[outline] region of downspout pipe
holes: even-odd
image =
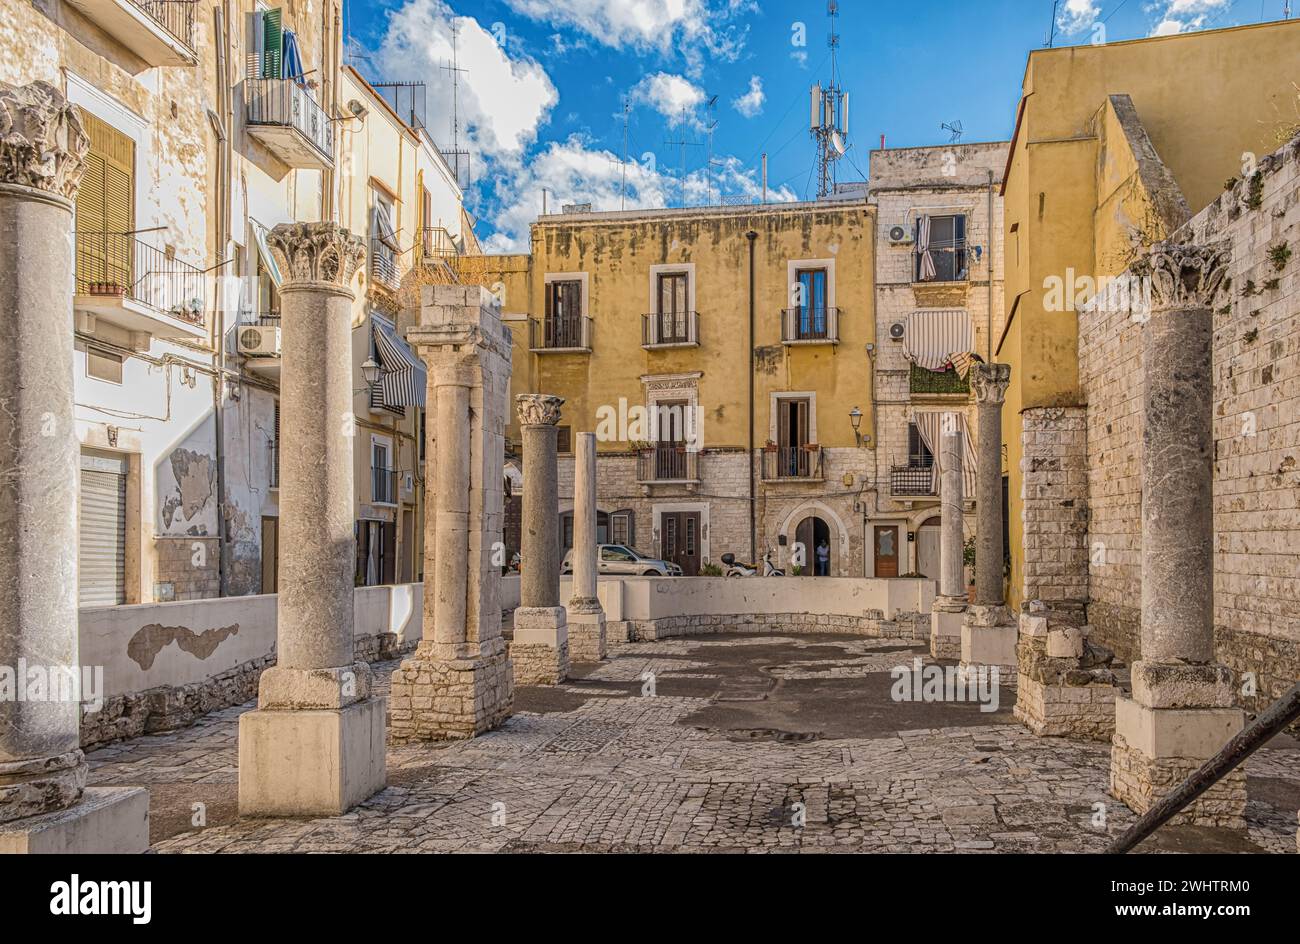
[[[755,243],[758,235],[756,231],[751,230],[745,234],[748,242],[748,272],[749,294],[748,329],[748,452],[749,467],[748,484],[750,537],[749,562],[757,564],[758,559],[756,551],[757,545],[756,492],[754,465],[755,459],[755,440],[754,433],[755,411]]]

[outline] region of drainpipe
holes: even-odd
[[[222,409],[226,365],[224,312],[225,306],[224,293],[213,293],[220,297],[211,314],[213,329],[213,354],[214,360],[213,393],[216,478],[218,558],[218,598],[227,595],[227,570],[228,532],[226,520],[226,500],[224,432]],[[230,144],[225,122],[230,110],[229,70],[226,63],[226,51],[229,47],[224,9],[219,5],[214,8],[218,78],[218,106],[224,114],[207,111],[218,141],[217,209],[215,241],[220,259],[228,258],[231,221],[229,216]],[[213,283],[220,286],[222,277],[218,275]]]
[[[756,500],[754,463],[755,449],[754,431],[755,413],[754,400],[755,386],[754,369],[755,327],[755,243],[758,233],[752,230],[745,234],[748,241],[749,285],[748,339],[748,453],[749,467],[748,482],[749,504],[750,542],[749,562],[756,564],[758,559],[756,551],[757,541]]]

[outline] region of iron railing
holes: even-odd
[[[274,78],[246,79],[245,90],[247,105],[247,124],[254,125],[294,128],[329,162],[333,162],[334,146],[334,127],[323,108],[313,100],[307,90],[294,79]]]
[[[964,395],[969,394],[969,384],[967,379],[962,377],[955,369],[940,371],[931,371],[912,363],[909,368],[909,393],[914,394],[955,394]]]
[[[698,313],[693,311],[664,311],[644,314],[642,318],[643,337],[642,346],[647,348],[674,345],[698,345]]]
[[[835,307],[801,307],[782,310],[782,343],[805,343],[814,342],[833,343],[838,341],[838,327],[839,309]]]
[[[401,275],[398,268],[397,253],[388,245],[377,237],[371,240],[371,277],[373,281],[394,290],[400,288],[401,280]]]
[[[762,477],[764,481],[792,479],[820,480],[822,476],[823,450],[819,445],[805,445],[773,448],[763,450]]]
[[[890,473],[890,493],[895,496],[931,496],[936,494],[934,469],[932,465],[892,466]]]
[[[193,41],[194,12],[197,5],[197,0],[130,0],[132,5],[143,12],[167,33],[193,51],[195,47]]]
[[[421,232],[420,240],[417,244],[419,260],[445,260],[459,255],[458,249],[454,239],[445,227],[424,227]]]
[[[562,351],[589,351],[591,347],[592,319],[586,316],[553,316],[530,320],[530,350],[537,351],[557,350]]]
[[[278,440],[268,443],[269,459],[269,487],[276,490],[280,484],[280,449]]]
[[[683,443],[663,443],[638,451],[637,482],[698,481],[698,452],[690,449]]]
[[[372,467],[372,501],[381,504],[397,504],[397,470],[376,467]]]
[[[128,298],[192,325],[204,326],[206,311],[206,276],[203,270],[177,259],[168,252],[143,243],[128,233],[77,231],[75,235],[76,255],[76,295]]]

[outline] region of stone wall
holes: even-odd
[[[1081,407],[1030,408],[1022,413],[1022,473],[1021,508],[1024,557],[1022,600],[1042,600],[1051,607],[1063,602],[1081,603],[1088,598],[1088,487],[1086,415]]]
[[[723,615],[681,615],[648,620],[626,620],[609,624],[610,638],[617,641],[651,641],[690,635],[745,632],[790,634],[842,634],[884,639],[894,639],[913,644],[928,642],[930,627],[930,613],[896,613],[893,619],[885,619],[881,611],[870,611],[860,615],[820,615],[804,613],[775,613]]]
[[[1177,236],[1201,242],[1230,241],[1232,249],[1230,301],[1214,312],[1213,382],[1215,459],[1214,482],[1216,657],[1240,674],[1254,673],[1256,694],[1240,695],[1248,711],[1265,707],[1300,676],[1300,276],[1300,138],[1278,152],[1260,161],[1258,172],[1239,182],[1194,218]],[[1089,590],[1094,637],[1130,661],[1139,654],[1141,397],[1140,324],[1126,311],[1085,311],[1079,316],[1081,388],[1087,403],[1087,448],[1091,518]]]

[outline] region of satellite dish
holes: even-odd
[[[847,151],[842,138],[838,131],[833,131],[830,136],[830,155],[835,159],[842,157]]]

